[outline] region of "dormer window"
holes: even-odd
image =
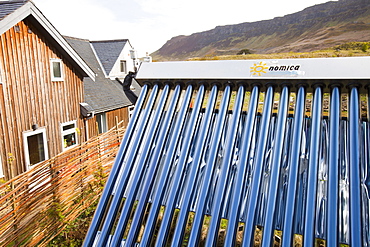
[[[51,80],[54,81],[62,81],[64,80],[63,71],[62,60],[58,59],[52,59],[50,60],[51,68]]]
[[[127,73],[127,69],[126,60],[121,60],[120,63],[120,72],[123,73]]]

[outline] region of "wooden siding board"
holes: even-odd
[[[33,47],[31,41],[33,35],[28,35],[29,28],[23,23],[22,22],[21,28],[23,35],[24,38],[22,43],[24,47],[27,61],[26,62],[28,77],[27,79],[29,83],[25,83],[26,89],[27,87],[30,93],[30,97],[26,97],[28,102],[30,105],[29,110],[31,111],[28,113],[33,115],[29,118],[33,120],[27,125],[29,125],[33,123],[33,122],[37,123],[41,121],[40,120],[37,114],[31,114],[36,111],[40,111],[39,102],[36,98],[37,92],[37,86],[38,84],[36,80],[36,67],[38,63],[34,60],[33,55]]]
[[[2,69],[3,78],[2,91],[2,99],[1,103],[3,103],[1,106],[1,122],[3,131],[2,132],[2,136],[4,144],[3,143],[2,157],[4,170],[7,178],[13,177],[9,170],[8,166],[4,164],[7,164],[7,150],[10,150],[11,140],[10,141],[9,136],[5,130],[5,126],[9,126],[8,125],[9,116],[6,113],[9,103],[4,95],[7,93],[6,88],[7,90],[6,85],[8,72],[7,68],[9,68],[8,61],[4,58],[6,58],[6,52],[4,39],[1,35],[0,38],[0,47],[1,45],[0,54],[0,58],[2,61],[1,65],[3,66]],[[4,85],[5,82],[5,87]]]
[[[33,91],[34,96],[32,98],[35,102],[35,107],[34,109],[38,111],[43,112],[45,111],[44,104],[44,99],[40,93],[42,91],[41,89],[40,82],[41,84],[40,77],[41,79],[40,72],[40,64],[38,54],[38,49],[35,37],[37,36],[35,35],[30,35],[28,39],[28,44],[30,56],[30,62],[33,72],[32,70],[33,76],[33,81],[32,85]],[[43,114],[39,114],[38,120],[37,118],[36,121],[43,125],[45,125],[45,121],[44,116]],[[33,30],[29,27],[31,31]],[[41,100],[36,100],[36,99],[40,99]],[[27,31],[28,33],[28,29],[27,27]]]
[[[15,98],[15,102],[13,106],[13,110],[15,114],[16,118],[15,123],[17,127],[15,129],[23,129],[26,124],[25,122],[26,114],[28,114],[28,105],[25,101],[27,100],[21,95],[25,92],[22,92],[24,86],[24,82],[26,75],[23,63],[24,56],[22,54],[22,48],[19,37],[13,28],[10,29],[11,38],[10,40],[12,44],[12,52],[14,57],[15,65],[15,82],[13,85],[12,97]],[[23,138],[22,134],[17,131],[14,134],[16,139],[15,142],[18,143],[23,143]],[[18,175],[23,169],[22,164],[18,163],[15,163]],[[22,106],[22,108],[25,108],[23,112],[19,110],[18,106]],[[22,151],[18,150],[19,157],[22,157]]]
[[[37,84],[36,89],[36,98],[38,98],[41,106],[40,111],[44,113],[40,115],[40,125],[45,126],[49,125],[48,124],[48,119],[45,115],[46,112],[50,112],[50,109],[48,104],[47,103],[47,98],[45,97],[46,93],[45,87],[46,83],[45,76],[47,76],[47,73],[45,63],[45,57],[41,39],[36,35],[32,35],[33,39],[34,51],[35,62],[37,70],[37,72],[35,75]]]
[[[3,84],[0,84],[0,151],[1,165],[3,169],[4,175],[6,178],[10,177],[6,164],[7,164],[5,142],[6,134],[5,136],[4,126],[6,126],[5,117],[4,119],[5,105],[3,89]],[[0,63],[0,69],[2,73],[3,71],[2,60]],[[0,58],[2,58],[2,52],[0,48]]]
[[[8,126],[11,128],[12,132],[9,139],[12,139],[10,149],[8,153],[12,153],[16,159],[21,159],[23,156],[22,151],[14,147],[19,145],[23,148],[23,140],[21,143],[18,137],[19,137],[18,131],[19,127],[18,121],[19,117],[19,112],[15,111],[15,105],[19,105],[18,100],[16,100],[20,97],[14,97],[14,92],[18,81],[17,74],[17,70],[20,70],[16,61],[17,55],[15,55],[17,50],[14,42],[14,38],[12,34],[12,29],[5,33],[5,43],[6,43],[5,47],[7,50],[7,57],[9,60],[9,77],[7,85],[7,95],[5,96],[9,98],[9,111],[6,112],[7,116],[9,113]],[[16,165],[13,167],[9,167],[13,176],[20,173],[21,169]],[[17,164],[18,162],[14,163]]]
[[[23,115],[23,124],[22,129],[29,127],[33,123],[26,120],[34,118],[32,113],[36,110],[35,106],[36,101],[34,97],[33,87],[34,83],[32,73],[32,67],[31,63],[30,58],[27,39],[28,35],[26,35],[27,31],[27,27],[22,23],[20,23],[20,33],[15,33],[20,50],[19,56],[22,57],[20,67],[25,69],[20,70],[24,73],[21,75],[20,82],[21,82],[18,86],[19,90],[26,93],[26,97],[21,97],[23,100],[23,104],[25,104],[25,108],[26,110]],[[37,121],[37,119],[34,120]]]

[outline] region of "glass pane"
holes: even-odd
[[[54,78],[59,78],[63,77],[61,75],[61,66],[60,62],[52,62],[53,66],[53,74]]]
[[[96,120],[98,124],[98,128],[99,134],[103,133],[107,131],[106,116],[104,113],[102,114],[100,114],[96,115]]]
[[[121,72],[127,73],[126,72],[126,61],[122,60],[120,62],[121,68]]]
[[[63,131],[69,130],[75,128],[75,124],[74,123],[67,125],[63,126]]]
[[[43,137],[43,133],[40,133],[35,135],[29,136],[27,138],[28,148],[30,164],[36,164],[44,160],[45,160],[45,147]]]
[[[76,144],[76,138],[75,133],[70,133],[72,134],[65,135],[63,136],[64,144],[64,148],[66,148]]]

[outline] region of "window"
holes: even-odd
[[[14,31],[17,33],[20,33],[20,26],[19,25],[15,25],[14,27]]]
[[[127,73],[127,68],[126,61],[125,60],[121,60],[120,63],[120,72],[125,73]]]
[[[51,77],[52,81],[63,81],[64,79],[63,74],[63,70],[62,61],[59,59],[52,59],[50,60],[51,68]]]
[[[129,116],[129,120],[131,120],[134,110],[134,106],[129,106],[128,111]]]
[[[48,155],[47,143],[46,134],[46,130],[45,128],[41,128],[34,131],[32,131],[24,132],[24,140],[25,154],[26,164],[29,170],[32,166],[41,162],[49,158]]]
[[[76,121],[71,121],[69,122],[68,122],[61,124],[62,143],[63,151],[64,151],[78,144],[76,124]]]
[[[96,117],[96,122],[97,120],[99,134],[103,133],[107,131],[107,127],[106,114],[104,113],[100,113],[102,114],[97,114]]]

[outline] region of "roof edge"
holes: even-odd
[[[94,43],[98,43],[113,42],[120,42],[122,41],[129,42],[129,39],[112,39],[108,40],[94,40],[89,42]]]

